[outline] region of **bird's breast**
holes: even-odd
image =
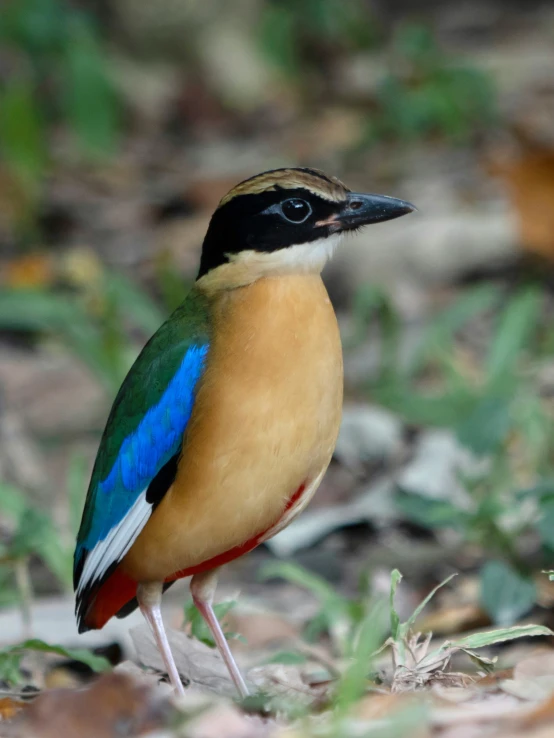
[[[173,572],[195,566],[267,531],[273,534],[291,520],[314,493],[331,458],[339,428],[342,404],[343,372],[340,339],[335,314],[319,275],[293,275],[261,279],[250,285],[219,294],[213,298],[213,335],[204,376],[201,380],[185,437],[175,482],[151,518],[124,561],[127,571],[138,578],[165,578]],[[291,505],[286,505],[303,484],[306,492]]]

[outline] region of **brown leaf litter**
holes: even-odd
[[[194,686],[187,688],[184,698],[176,698],[167,684],[159,685],[157,676],[146,673],[128,661],[112,673],[103,675],[86,688],[47,690],[28,705],[12,697],[0,701],[0,736],[7,738],[103,738],[150,735],[160,738],[313,738],[340,734],[346,738],[378,732],[391,735],[442,738],[546,738],[554,734],[554,649],[540,647],[495,681],[488,677],[455,683],[441,678],[429,681],[421,691],[400,692],[371,688],[342,717],[329,708],[332,685],[328,680],[318,682],[305,666],[270,665],[248,670],[247,677],[252,685],[284,704],[289,699],[301,707],[303,718],[286,718],[286,711],[277,718],[250,714],[228,697],[214,694],[213,687],[220,677],[213,663],[194,678]],[[200,663],[205,647],[185,637],[184,646],[188,651],[188,662],[182,659],[181,664]],[[419,664],[425,657],[424,641],[411,645]]]

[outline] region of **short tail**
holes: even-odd
[[[137,582],[126,575],[120,569],[116,568],[107,579],[98,586],[86,589],[76,597],[76,614],[79,633],[102,628],[113,616],[121,612],[124,617],[137,607],[126,607],[136,602]]]

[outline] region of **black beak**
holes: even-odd
[[[346,202],[338,214],[337,221],[340,226],[341,230],[349,230],[370,224],[394,219],[417,210],[411,203],[391,197],[373,194],[350,193]]]

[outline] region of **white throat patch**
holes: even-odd
[[[291,246],[271,252],[260,252],[252,250],[243,251],[228,256],[230,263],[247,265],[254,270],[261,276],[267,276],[285,274],[309,272],[320,272],[331,257],[342,239],[342,234],[338,233],[325,238]]]

